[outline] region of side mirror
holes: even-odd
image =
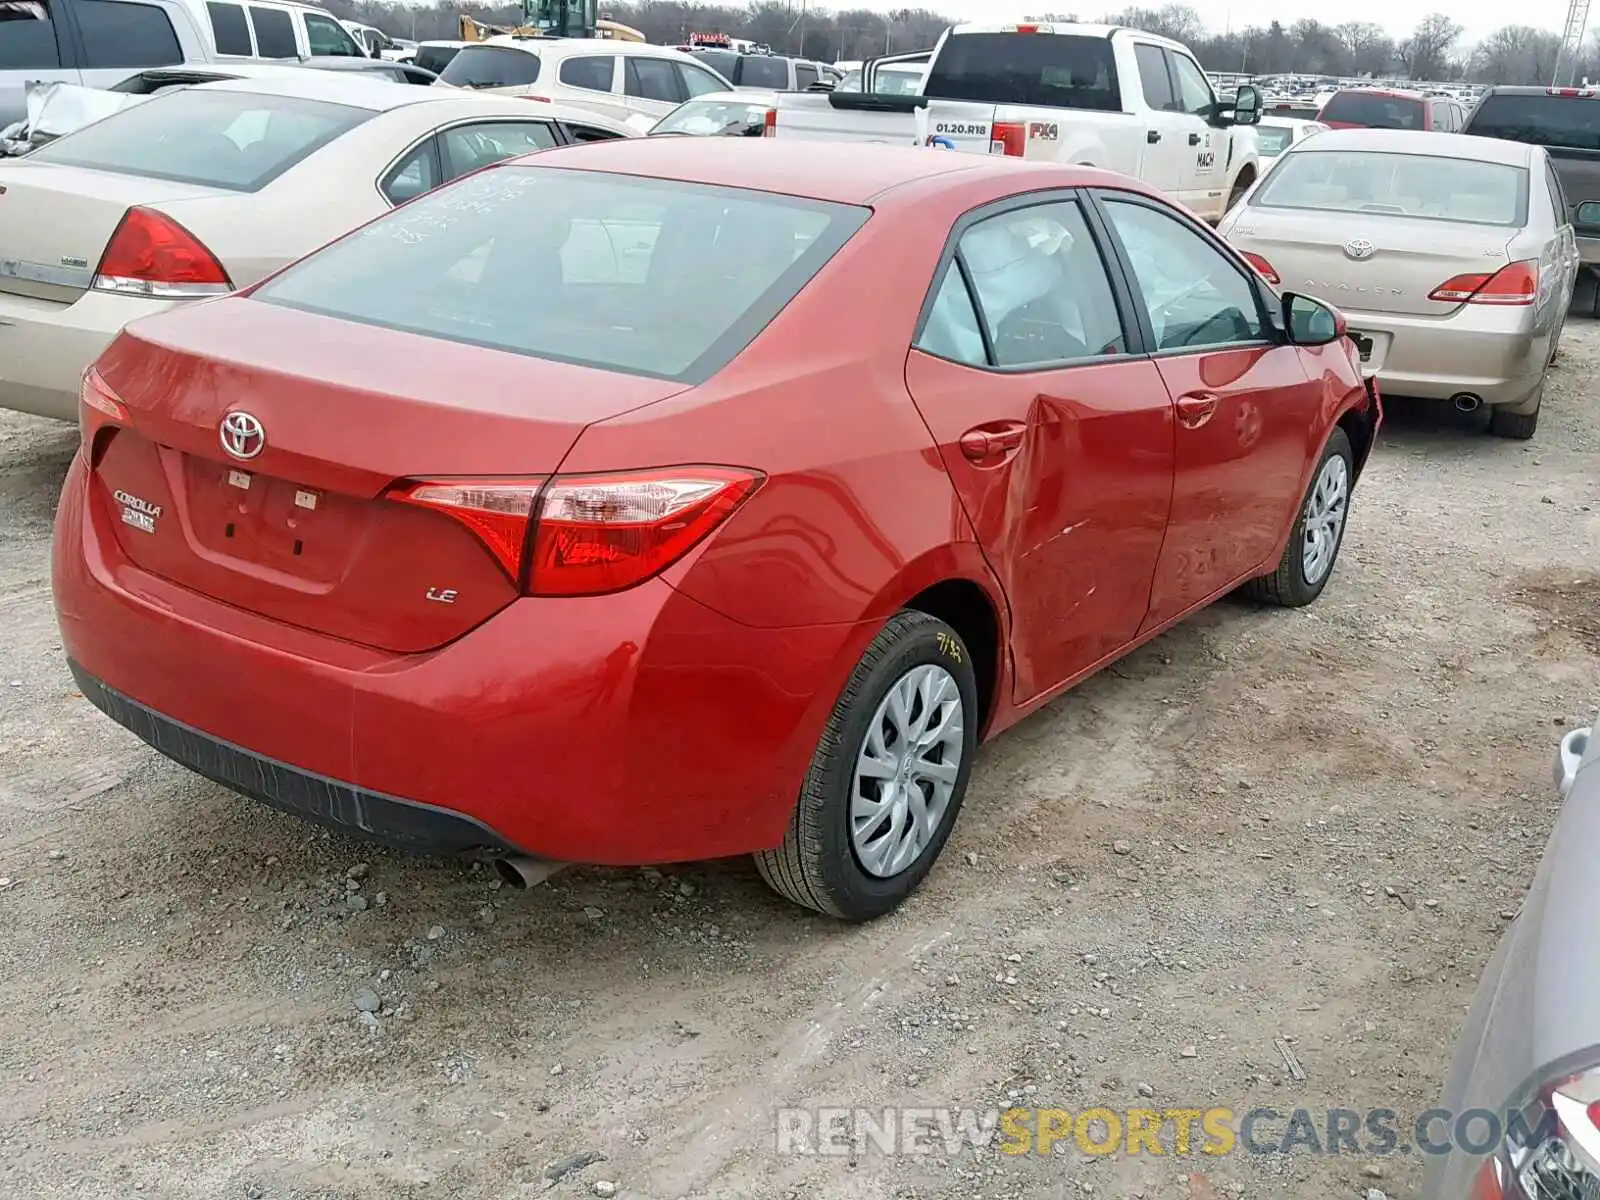
[[[1240,125],[1256,125],[1260,123],[1263,107],[1262,95],[1254,85],[1244,84],[1238,87],[1233,106],[1234,113],[1233,118],[1234,123]]]
[[[1285,293],[1282,297],[1283,326],[1291,344],[1303,346],[1318,346],[1330,344],[1346,334],[1345,319],[1336,309],[1315,298],[1294,293]]]
[[[1579,203],[1574,214],[1573,223],[1576,228],[1582,231],[1600,234],[1600,202],[1594,201]]]

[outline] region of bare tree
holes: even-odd
[[[1450,73],[1449,51],[1460,38],[1463,27],[1446,14],[1436,13],[1427,16],[1418,25],[1412,35],[1397,47],[1398,58],[1411,79],[1420,81],[1441,79]]]
[[[1491,84],[1531,84],[1548,82],[1554,72],[1562,41],[1560,33],[1519,25],[1502,27],[1490,35],[1477,47],[1471,62],[1472,73],[1477,80]]]
[[[1394,42],[1384,29],[1375,23],[1363,21],[1350,21],[1339,25],[1335,31],[1346,52],[1351,70],[1358,75],[1376,75],[1387,71],[1394,58]]]

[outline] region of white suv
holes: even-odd
[[[636,117],[645,129],[685,101],[700,95],[732,90],[731,83],[690,55],[666,47],[602,39],[557,39],[503,35],[463,47],[441,74],[439,84],[522,95],[585,108],[621,121]]]
[[[327,10],[292,0],[169,0],[11,0],[0,14],[0,129],[23,116],[28,82],[62,82],[107,89],[142,69],[212,62],[220,58],[294,59],[322,56],[366,57],[345,28]]]

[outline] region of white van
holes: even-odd
[[[686,100],[705,94],[733,90],[733,84],[691,55],[668,47],[603,39],[555,39],[504,35],[465,45],[441,72],[438,84],[529,96],[581,107],[621,121],[637,116],[646,129]]]
[[[220,58],[294,59],[319,56],[366,57],[362,49],[335,17],[321,8],[291,0],[0,0],[0,128],[24,116],[27,83],[60,81],[105,89],[141,69],[216,61]]]

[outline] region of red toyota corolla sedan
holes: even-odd
[[[789,899],[850,920],[884,914],[913,889],[939,856],[961,805],[976,747],[1096,669],[1241,584],[1278,605],[1309,604],[1326,585],[1380,414],[1337,314],[1313,299],[1277,295],[1207,227],[1130,180],[1090,170],[888,147],[652,138],[553,151],[492,168],[403,206],[245,292],[134,323],[84,379],[82,447],[65,482],[54,546],[55,601],[72,669],[89,700],[180,764],[265,803],[416,849],[496,859],[511,874],[530,859],[624,865],[753,853],[767,882]],[[152,244],[146,268],[155,284],[191,260],[184,247]]]

